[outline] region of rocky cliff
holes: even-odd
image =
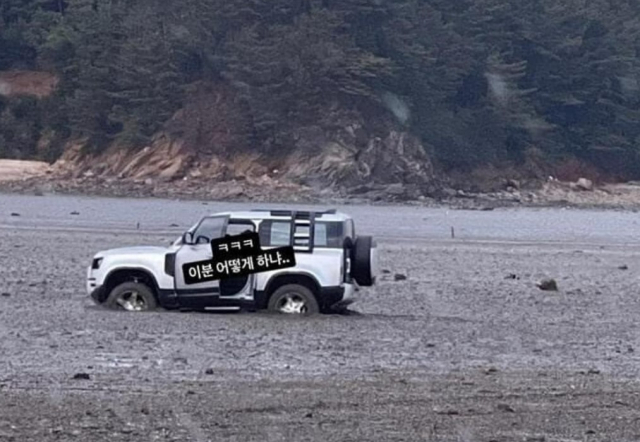
[[[79,184],[83,182],[102,183],[108,186],[123,184],[166,189],[174,188],[209,193],[211,197],[227,198],[284,191],[314,195],[359,195],[369,199],[388,199],[395,200],[414,199],[431,195],[438,190],[436,175],[427,150],[416,137],[405,131],[392,115],[381,112],[368,115],[356,110],[345,110],[337,107],[326,109],[324,121],[292,127],[288,134],[290,144],[271,149],[256,148],[248,143],[246,116],[232,96],[219,86],[200,89],[188,103],[147,146],[134,148],[115,144],[100,153],[92,153],[81,140],[69,146],[53,167],[53,178]]]

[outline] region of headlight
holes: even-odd
[[[92,269],[99,269],[100,266],[103,260],[103,258],[101,257],[99,258],[94,258],[92,264]]]

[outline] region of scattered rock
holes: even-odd
[[[90,380],[90,375],[87,373],[76,373],[73,377],[74,380]]]
[[[504,277],[505,281],[507,279],[518,280],[521,278],[515,274],[511,273]]]
[[[214,370],[210,368],[209,368],[205,370],[205,374],[208,375],[212,375],[214,374]]]
[[[14,212],[12,213],[11,214],[12,217],[17,217],[22,216],[18,213]]]
[[[391,271],[387,269],[383,269],[382,272],[384,274],[390,274],[391,272]]]
[[[490,367],[485,370],[485,374],[490,374],[495,373],[499,370],[497,368],[493,367]]]
[[[515,189],[520,189],[521,184],[520,183],[518,180],[512,179],[507,179],[505,182],[505,186],[508,191],[510,188]]]
[[[309,412],[305,414],[305,418],[311,418],[313,417],[313,413],[311,412]]]
[[[579,178],[576,183],[572,183],[570,187],[575,190],[588,191],[592,191],[593,189],[593,183],[592,181],[585,178]]]
[[[622,265],[617,268],[620,270],[628,270],[628,266],[626,265]]]
[[[516,411],[509,405],[504,403],[503,403],[501,403],[497,405],[497,410],[512,413]]]
[[[600,374],[600,370],[596,369],[591,369],[586,373],[591,374]]]
[[[436,414],[443,415],[458,415],[460,414],[458,410],[452,409],[438,409],[434,410]]]
[[[593,430],[589,429],[590,430],[586,430],[585,434],[587,434],[591,435],[597,433]]]
[[[406,193],[406,189],[404,185],[400,183],[395,183],[397,184],[392,184],[386,187],[385,192],[390,195],[398,196],[402,196]]]
[[[406,280],[407,278],[407,276],[403,274],[399,274],[399,273],[394,275],[394,279],[395,281],[399,281]]]
[[[2,292],[1,295],[3,297],[10,297],[11,295],[10,293],[6,292]]]
[[[554,279],[545,279],[537,283],[537,287],[541,290],[546,291],[556,291],[558,290],[557,283]]]

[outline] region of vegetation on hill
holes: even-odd
[[[443,170],[467,170],[482,164],[521,163],[532,149],[550,160],[576,156],[610,174],[615,172],[625,177],[640,177],[640,3],[634,0],[132,0],[3,0],[0,6],[0,70],[24,69],[53,71],[60,79],[55,94],[42,101],[31,97],[0,97],[0,157],[54,159],[67,139],[88,136],[97,150],[114,141],[140,147],[180,109],[193,91],[191,85],[199,81],[223,83],[233,90],[250,121],[245,144],[259,148],[286,149],[293,126],[323,119],[324,111],[337,103],[341,108],[392,113],[404,128],[420,137]],[[41,153],[36,144],[44,136],[52,147]]]

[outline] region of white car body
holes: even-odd
[[[352,260],[347,249],[341,245],[345,239],[355,240],[355,227],[352,219],[346,214],[335,212],[248,211],[219,213],[204,217],[169,247],[130,247],[107,250],[96,253],[87,271],[86,289],[96,303],[103,303],[115,285],[127,281],[141,281],[152,288],[160,305],[167,308],[204,309],[226,307],[264,309],[269,296],[277,286],[286,282],[303,284],[312,289],[320,304],[326,308],[351,303],[358,285],[350,275]],[[288,235],[300,227],[297,222],[314,226],[307,229],[314,232],[313,240],[308,240],[305,246],[295,246],[296,266],[253,274],[236,281],[211,281],[187,285],[183,278],[182,265],[213,258],[210,242],[194,243],[184,243],[187,234],[195,236],[210,229],[214,236],[235,235],[234,228],[253,230],[268,239],[266,244],[262,242],[262,249],[282,246]],[[312,222],[292,220],[292,214],[312,213]],[[377,272],[375,248],[371,248],[371,274]],[[310,249],[308,244],[314,241],[314,246]],[[274,243],[282,239],[281,245]],[[287,224],[292,226],[286,232]],[[200,236],[209,240],[213,238]]]

